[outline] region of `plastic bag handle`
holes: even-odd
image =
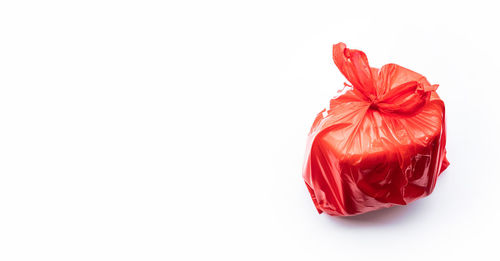
[[[340,71],[358,92],[369,105],[371,109],[378,110],[385,113],[406,115],[410,115],[418,112],[430,99],[431,92],[436,90],[439,85],[431,85],[424,76],[394,64],[390,64],[386,65],[380,70],[370,67],[367,57],[362,51],[352,49],[348,49],[344,43],[339,43],[333,46],[333,60]],[[391,79],[400,75],[404,75],[405,82],[400,83],[396,86],[392,86]]]

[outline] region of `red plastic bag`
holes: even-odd
[[[318,114],[309,134],[303,177],[316,207],[319,213],[325,212],[335,216],[345,216],[359,214],[396,205],[405,205],[417,199],[428,195],[433,191],[438,176],[449,164],[446,157],[445,105],[436,92],[438,85],[431,85],[424,76],[395,64],[388,64],[379,69],[370,67],[366,55],[361,51],[346,48],[344,43],[333,45],[333,58],[337,67],[352,85],[345,84],[349,89],[342,95],[331,100],[329,109],[325,115],[325,110]]]

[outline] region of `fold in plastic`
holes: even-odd
[[[329,110],[320,112],[314,122],[308,138],[303,177],[316,207],[319,213],[325,212],[334,216],[345,216],[359,214],[396,205],[405,205],[419,198],[429,195],[433,191],[439,174],[449,166],[446,156],[445,105],[436,92],[438,85],[431,85],[424,76],[395,64],[388,64],[379,69],[370,67],[366,55],[358,50],[348,49],[344,43],[333,45],[333,60],[340,71],[351,84],[344,94],[331,100]]]

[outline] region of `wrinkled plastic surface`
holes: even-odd
[[[359,214],[396,205],[405,205],[419,198],[429,195],[435,187],[438,176],[449,164],[446,157],[445,105],[436,92],[438,85],[431,85],[424,76],[395,64],[388,64],[379,69],[370,67],[366,55],[360,51],[346,48],[345,44],[340,43],[333,46],[333,57],[335,64],[351,85],[345,83],[346,88],[345,93],[331,100],[329,110],[320,112],[316,118],[309,134],[303,176],[314,203],[319,213],[325,212],[335,216],[345,216]]]

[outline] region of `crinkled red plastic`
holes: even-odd
[[[358,50],[348,49],[344,43],[339,43],[333,46],[333,60],[340,71],[352,85],[344,94],[331,100],[329,110],[320,112],[316,118],[309,134],[303,176],[314,203],[319,213],[325,212],[334,216],[346,216],[359,214],[396,205],[405,205],[419,198],[429,195],[433,191],[439,174],[450,165],[446,158],[445,105],[436,92],[438,85],[431,85],[424,76],[395,64],[388,64],[379,69],[370,67],[366,55]]]

